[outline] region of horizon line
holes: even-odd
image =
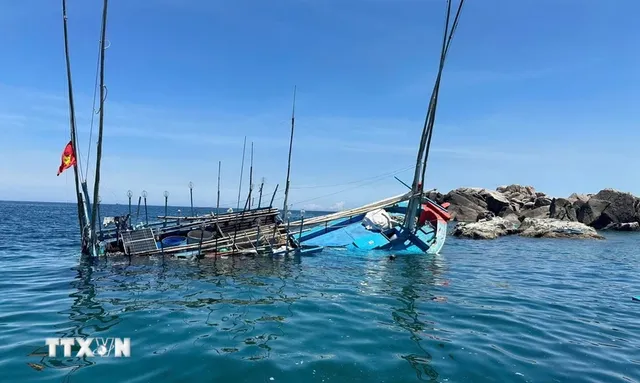
[[[0,203],[24,203],[53,204],[62,204],[77,205],[77,202],[49,201],[20,200],[4,200],[0,199]],[[340,210],[321,210],[299,209],[290,209],[288,210],[298,211],[305,210],[305,212],[336,212]],[[102,206],[106,205],[119,206],[128,206],[128,203],[101,203]],[[185,208],[189,209],[192,208],[188,205],[167,205],[168,208]],[[195,206],[194,204],[193,209],[206,209],[215,210],[215,207],[203,206]],[[245,210],[231,207],[232,206],[226,207],[221,206],[219,209],[222,210],[222,209],[227,210],[231,208],[235,211],[240,211]],[[147,207],[162,207],[163,209],[164,205],[147,204]],[[278,209],[282,211],[280,208],[273,206],[271,207]],[[137,206],[137,204],[131,204],[132,207]],[[268,206],[266,205],[260,207],[265,208]],[[140,206],[144,206],[142,203]]]

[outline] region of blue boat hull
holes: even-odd
[[[313,229],[296,236],[297,242],[309,245],[315,245],[327,247],[343,247],[348,249],[371,250],[383,250],[397,252],[404,252],[434,254],[439,253],[445,243],[447,232],[447,223],[438,221],[435,228],[425,226],[412,233],[406,231],[401,226],[397,226],[385,233],[368,231],[361,223],[362,217],[357,217],[361,219],[338,220],[330,222],[318,228]]]

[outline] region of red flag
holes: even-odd
[[[58,176],[65,170],[72,166],[76,165],[76,159],[74,155],[74,152],[71,140],[66,146],[62,154],[61,163],[57,175]]]

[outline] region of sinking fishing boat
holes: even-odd
[[[134,226],[131,222],[131,192],[129,192],[129,214],[115,217],[105,217],[100,227],[99,198],[105,104],[104,65],[108,0],[103,1],[100,53],[98,61],[99,86],[98,133],[93,197],[90,198],[86,174],[80,174],[77,152],[78,144],[69,51],[67,25],[66,0],[62,0],[67,83],[70,113],[70,140],[64,149],[58,175],[67,169],[73,168],[81,239],[82,254],[91,256],[123,254],[129,256],[169,255],[179,257],[198,258],[240,254],[314,254],[321,251],[323,247],[302,245],[291,236],[278,210],[272,207],[273,199],[268,207],[251,208],[251,198],[253,187],[250,173],[249,193],[243,209],[235,212],[219,213],[220,181],[220,163],[218,169],[218,199],[216,212],[205,216],[169,217],[166,213],[167,195],[165,191],[165,214],[154,223],[147,220]],[[288,194],[289,174],[288,169],[285,202]],[[293,120],[292,116],[291,142],[293,138]],[[290,141],[289,168],[291,160],[291,145]],[[262,197],[262,185],[260,191],[260,201]],[[240,201],[240,189],[238,199],[238,208]],[[146,193],[144,193],[146,210]]]
[[[341,247],[349,249],[402,251],[435,254],[441,250],[446,240],[448,224],[452,217],[446,209],[450,204],[441,205],[425,196],[420,197],[420,205],[415,209],[414,228],[405,226],[409,217],[409,206],[412,199],[411,194],[407,193],[357,208],[343,211],[328,215],[290,223],[292,231],[297,242],[327,247]],[[345,235],[332,235],[330,234],[347,234]]]
[[[447,210],[448,204],[439,204],[427,197],[424,189],[425,173],[434,125],[443,68],[450,44],[458,24],[464,0],[461,0],[450,28],[452,5],[448,0],[447,7],[445,29],[441,51],[439,68],[425,120],[418,151],[413,181],[411,186],[404,184],[411,190],[407,193],[357,208],[291,223],[293,232],[298,232],[295,239],[300,243],[313,243],[326,246],[338,246],[368,250],[378,250],[401,251],[434,254],[441,250],[446,240],[448,223],[451,217]],[[330,233],[345,232],[346,243],[333,242]]]

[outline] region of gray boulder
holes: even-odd
[[[538,197],[534,200],[533,204],[537,209],[537,207],[546,206],[550,206],[552,203],[552,199],[547,197]]]
[[[448,209],[448,210],[451,215],[451,219],[458,222],[475,222],[477,218],[478,214],[482,213],[484,211],[479,209],[475,209],[471,207],[462,205],[457,205],[453,203]]]
[[[444,195],[441,193],[435,190],[430,190],[432,191],[425,192],[426,197],[434,201],[439,204],[442,204],[444,201]]]
[[[533,209],[523,210],[520,215],[521,220],[525,218],[549,218],[549,215],[550,211],[549,206],[541,206]]]
[[[578,221],[585,224],[593,227],[597,229],[601,229],[610,224],[611,220],[607,216],[603,216],[603,213],[610,204],[610,202],[591,197],[586,203],[584,203],[580,206],[577,212]]]
[[[495,217],[495,214],[489,211],[485,211],[480,213],[479,213],[476,219],[476,221],[480,221],[489,220]]]
[[[635,222],[640,222],[640,199],[629,193],[622,192],[611,189],[605,189],[592,196],[585,202],[577,201],[577,217],[579,221],[597,229],[602,229],[606,227],[613,227],[614,224],[621,224]]]
[[[554,199],[549,207],[549,218],[568,221],[578,221],[577,214],[576,210],[572,202],[567,199],[561,198]]]
[[[587,202],[591,197],[591,195],[583,194],[573,193],[566,199],[573,203],[574,203],[578,201],[583,202]]]
[[[516,200],[524,202],[527,202],[537,197],[537,194],[535,190],[532,186],[523,186],[516,184],[511,185],[498,187],[496,190],[505,196],[509,200]]]
[[[605,224],[614,223],[618,223],[637,222],[639,217],[638,210],[639,200],[631,194],[618,191],[611,189],[604,189],[592,197],[599,200],[606,201],[610,203],[601,214],[600,223],[608,222]]]
[[[461,222],[456,225],[453,231],[453,236],[458,237],[474,239],[494,239],[502,236],[516,233],[518,225],[512,221],[499,217],[495,217],[487,220],[483,220],[476,222]]]
[[[507,214],[513,211],[510,201],[505,196],[498,192],[484,189],[480,193],[481,197],[486,201],[487,207],[488,210],[497,215],[502,215]]]
[[[581,223],[577,222],[543,218],[524,218],[521,223],[512,219],[505,219],[501,217],[496,217],[489,219],[484,219],[477,222],[461,222],[456,225],[453,231],[452,235],[456,237],[474,239],[495,239],[499,237],[507,235],[518,234],[524,237],[541,238],[574,238],[597,239],[605,239],[595,231],[595,229]]]
[[[564,221],[556,219],[545,219],[525,218],[522,222],[519,228],[520,235],[524,237],[543,238],[574,238],[597,239],[605,239],[595,231],[596,230],[582,223],[578,222]]]
[[[450,203],[451,205],[448,209],[452,215],[452,219],[461,222],[475,222],[479,214],[487,211],[487,204],[480,193],[484,189],[478,188],[460,188],[451,191],[444,196],[444,201]]]
[[[519,225],[520,221],[520,216],[514,213],[510,213],[512,214],[507,214],[500,218],[504,218],[504,219],[513,223],[517,225]]]

